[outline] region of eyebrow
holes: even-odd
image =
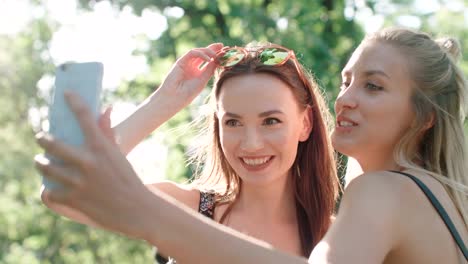
[[[364,74],[367,76],[376,75],[381,75],[389,79],[391,78],[383,71],[379,70],[368,70],[370,71],[366,71]]]
[[[368,70],[363,73],[363,75],[368,76],[377,75],[381,75],[389,79],[390,79],[389,75],[387,74],[383,71],[379,70]],[[342,76],[346,76],[351,74],[351,71],[344,71],[343,73],[342,71]]]
[[[258,115],[260,117],[266,117],[275,114],[283,114],[285,113],[279,110],[270,110],[268,111],[263,112]],[[243,118],[239,115],[234,113],[228,112],[226,112],[224,116],[234,118]]]

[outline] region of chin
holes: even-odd
[[[248,175],[250,174],[239,176],[244,184],[247,184],[251,186],[258,186],[256,187],[268,186],[282,180],[282,176],[274,174],[270,173],[252,175]]]
[[[336,137],[332,135],[332,137],[331,142],[334,149],[338,152],[344,155],[349,156],[353,156],[353,150],[355,150],[356,149],[355,144],[351,144],[351,142],[345,142],[347,141]]]
[[[343,154],[342,151],[344,148],[343,140],[339,138],[333,133],[331,137],[331,143],[333,148],[337,151]]]

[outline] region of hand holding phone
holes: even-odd
[[[68,63],[58,66],[56,70],[56,76],[52,102],[49,111],[49,133],[58,139],[70,145],[79,146],[83,144],[84,140],[83,134],[74,114],[70,109],[64,98],[64,91],[69,90],[74,92],[80,96],[86,103],[97,119],[99,114],[100,106],[100,95],[102,87],[103,65],[98,62],[88,62],[86,63]],[[57,187],[57,184],[43,177],[43,183],[46,189]],[[46,154],[53,162],[61,162],[60,160]]]

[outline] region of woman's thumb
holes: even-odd
[[[111,126],[111,120],[110,116],[112,111],[112,106],[108,106],[104,111],[99,117],[98,122],[98,124],[101,130],[106,137],[114,143],[116,143],[114,132]]]

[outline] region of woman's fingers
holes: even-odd
[[[195,73],[194,77],[198,77],[198,75],[204,71],[207,64],[212,63],[214,60],[214,55],[210,54],[210,56],[207,52],[208,49],[200,50],[202,49],[195,49],[190,51],[187,55],[187,60],[185,65],[187,65],[188,66],[187,71]],[[187,67],[183,65],[182,65],[182,67]]]
[[[197,78],[207,70],[206,66],[211,64],[215,64],[215,59],[217,55],[218,51],[222,49],[223,45],[222,43],[215,43],[203,48],[195,48],[189,51],[177,60],[173,67],[173,71],[166,77],[166,79],[179,78],[184,78],[181,81]],[[211,66],[209,69],[212,70]]]
[[[111,120],[110,115],[112,111],[112,106],[110,106],[105,109],[105,110],[100,116],[98,120],[98,125],[105,137],[112,141],[114,143],[116,143],[115,135],[113,130],[111,126]]]
[[[70,107],[70,108],[75,115],[82,131],[84,135],[85,145],[89,148],[90,152],[95,154],[94,160],[89,156],[90,159],[82,159],[82,167],[91,166],[95,165],[96,159],[96,154],[101,153],[107,149],[111,152],[121,153],[119,149],[116,149],[116,144],[106,137],[99,127],[94,116],[88,107],[80,96],[70,91],[65,91],[65,98]],[[88,158],[88,155],[84,156]]]
[[[39,145],[44,149],[46,153],[61,160],[66,163],[71,163],[81,167],[85,167],[87,163],[86,156],[84,156],[80,150],[56,139],[48,133],[41,132],[36,135],[36,140]]]
[[[212,57],[216,56],[216,54],[225,46],[221,43],[214,43],[207,46],[207,47],[211,52],[212,50]]]
[[[223,44],[219,43],[215,43],[203,48],[195,48],[191,50],[185,55],[183,57],[182,64],[184,64],[184,62],[191,62],[191,64],[196,66],[196,67],[200,69],[202,65],[204,65],[213,61],[216,56],[218,51],[223,47]]]
[[[102,112],[98,119],[98,123],[101,130],[105,130],[111,127],[111,120],[110,116],[113,108],[112,106],[109,106],[105,108],[104,112]]]
[[[58,205],[65,206],[73,208],[74,208],[75,205],[76,207],[74,199],[71,198],[69,193],[66,189],[62,188],[62,189],[57,188],[52,191],[47,190],[43,191],[45,192],[44,194],[47,198],[49,202],[52,206]]]
[[[202,77],[206,78],[210,78],[212,75],[217,66],[216,57],[223,47],[224,47],[222,43],[213,43],[206,47],[205,50],[210,56],[211,58],[212,59],[203,65],[203,70]]]
[[[103,134],[100,130],[97,124],[96,119],[91,112],[91,111],[85,103],[77,94],[70,91],[65,91],[64,94],[65,98],[73,113],[74,113],[84,135],[85,140],[85,144],[93,148],[100,148],[107,140]]]
[[[204,48],[199,48],[197,49],[193,49],[190,51],[189,52],[189,56],[195,58],[195,61],[203,61],[210,62],[215,55],[216,54],[212,54],[212,51],[208,49]]]
[[[203,71],[201,75],[200,74],[200,79],[208,80],[213,76],[214,72],[216,69],[218,65],[214,60],[212,61],[203,66]]]
[[[72,172],[72,171],[61,165],[53,162],[42,154],[40,154],[35,156],[35,164],[36,168],[40,171],[42,175],[50,180],[59,184],[66,188],[76,188],[80,185],[80,181],[79,177]]]
[[[208,61],[214,58],[217,54],[223,47],[223,44],[221,43],[214,43],[207,46],[208,47],[200,48],[195,48],[190,51],[189,52],[189,53],[194,52],[193,54],[198,54],[200,58],[204,58],[207,62]]]

